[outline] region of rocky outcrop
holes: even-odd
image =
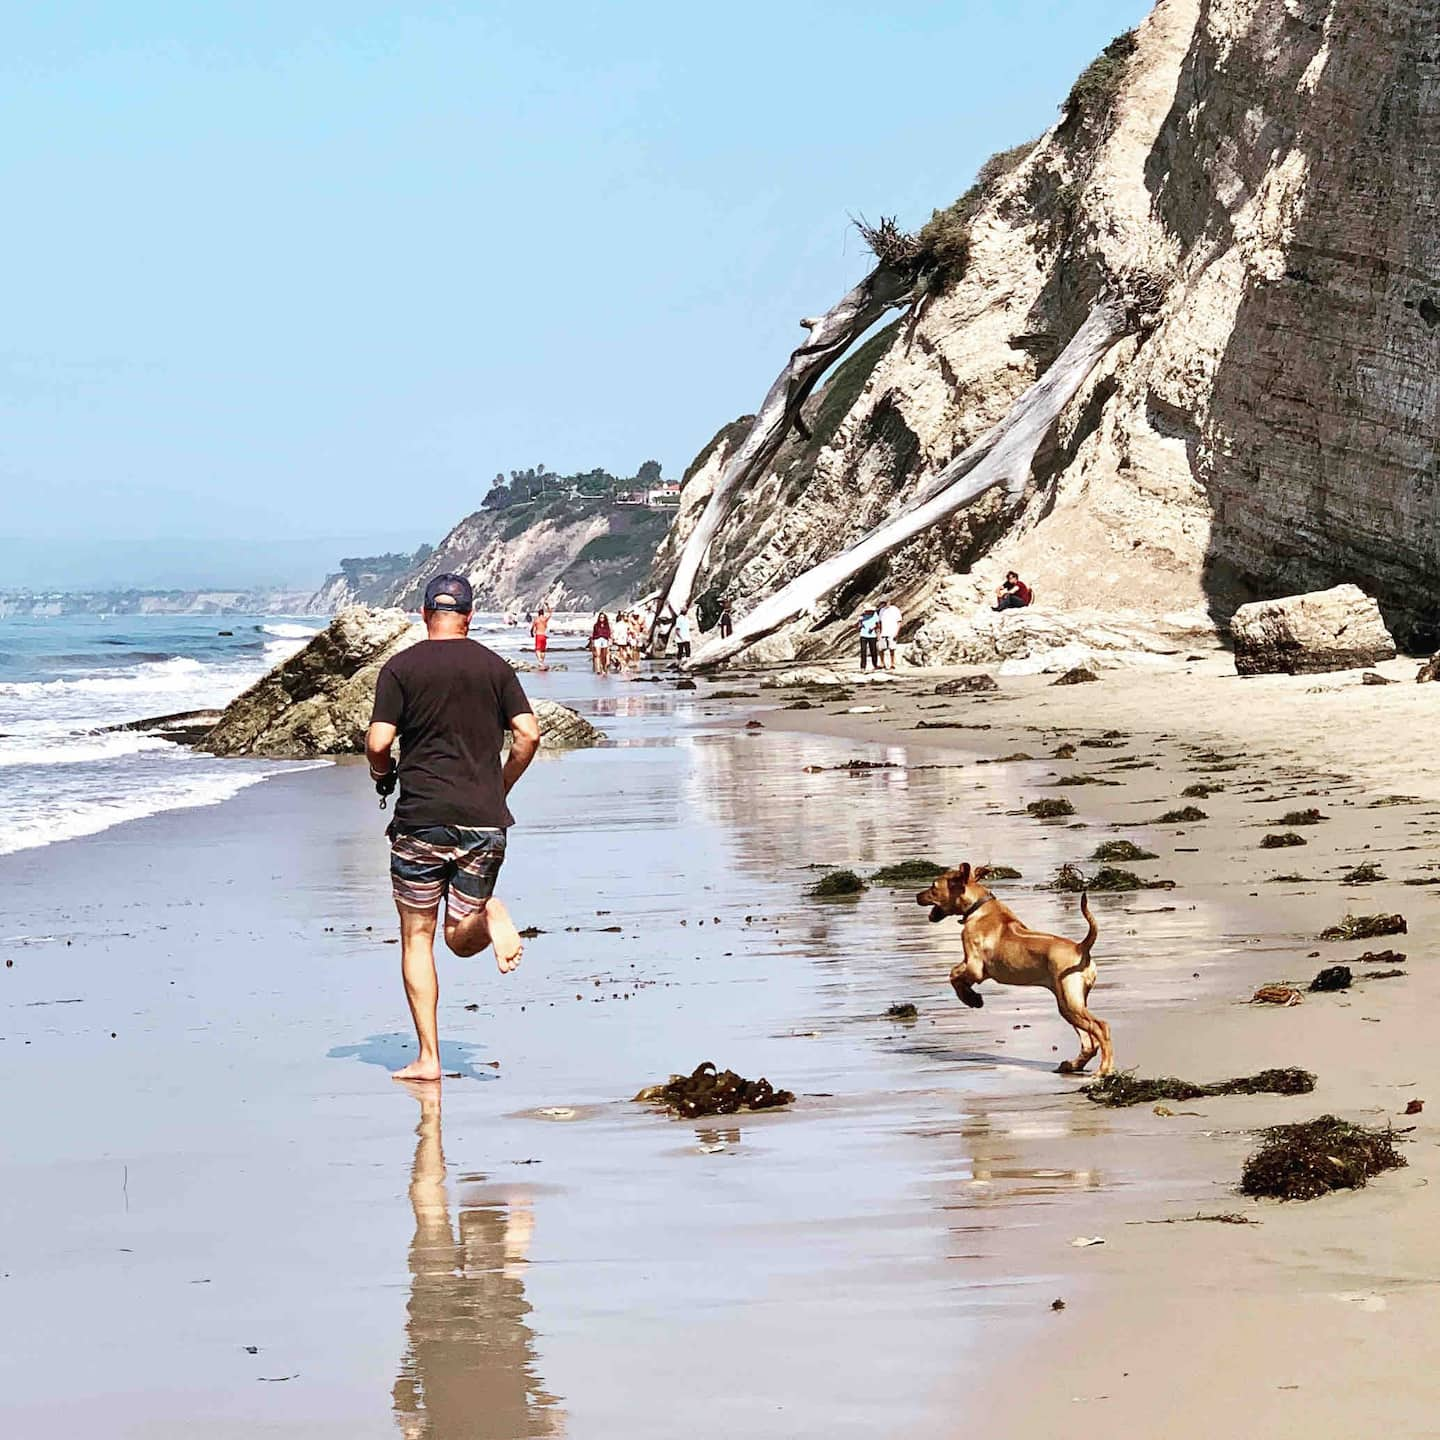
[[[1240,603],[1358,580],[1377,600],[1399,636],[1415,644],[1440,635],[1440,557],[1435,538],[1440,402],[1440,251],[1432,218],[1440,204],[1440,129],[1435,124],[1434,7],[1419,0],[1160,0],[1133,39],[1089,84],[1033,149],[986,188],[968,225],[965,271],[845,361],[805,412],[811,438],[795,437],[745,499],[700,577],[701,595],[728,594],[739,614],[894,513],[926,478],[995,424],[1073,334],[1108,274],[1157,235],[1173,256],[1169,289],[1156,326],[1116,346],[1072,404],[1030,473],[1030,499],[1011,517],[992,495],[908,545],[769,643],[770,658],[815,659],[849,644],[849,619],[861,598],[894,592],[912,621],[946,607],[963,621],[1009,567],[1019,569],[1055,611],[1111,612],[1127,628],[1169,613],[1203,610],[1222,626]]]
[[[217,755],[299,759],[362,752],[379,670],[390,657],[424,637],[425,631],[400,610],[371,610],[358,606],[344,609],[317,637],[234,700],[199,745]],[[541,699],[533,702],[545,748],[573,748],[598,744],[605,737],[577,713],[555,702]]]
[[[1374,600],[1353,584],[1343,584],[1324,591],[1245,605],[1235,612],[1231,624],[1236,670],[1241,676],[1270,673],[1304,674],[1366,667],[1394,657],[1397,649]]]
[[[916,628],[903,650],[907,662],[929,665],[999,665],[1001,675],[1061,672],[1081,665],[1093,669],[1141,668],[1173,663],[1197,648],[1216,645],[1216,631],[1203,611],[1143,617],[1091,608],[1058,611],[1042,604],[998,613],[984,606],[963,613],[942,589],[935,616]]]

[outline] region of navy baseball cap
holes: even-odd
[[[471,585],[465,577],[456,574],[446,573],[433,577],[427,584],[424,594],[424,608],[432,610],[446,609],[467,614],[473,610],[473,593]]]

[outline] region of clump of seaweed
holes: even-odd
[[[1019,880],[1023,878],[1022,873],[1016,868],[1002,864],[985,866],[983,879],[987,881],[996,880]]]
[[[1063,673],[1052,683],[1056,686],[1067,686],[1082,683],[1097,682],[1099,677],[1091,670],[1082,666],[1077,666]]]
[[[987,674],[974,674],[957,678],[937,684],[933,692],[936,696],[949,696],[966,693],[986,693],[998,691],[999,687],[995,679]]]
[[[1017,751],[996,758],[990,763],[1024,762],[1034,760],[1033,756],[1026,752],[1021,751]]]
[[[1091,858],[1103,862],[1132,862],[1156,859],[1157,855],[1142,848],[1127,840],[1113,840],[1101,843],[1093,852]]]
[[[1203,821],[1209,818],[1206,812],[1193,805],[1165,812],[1154,823],[1166,824],[1175,823],[1189,823]]]
[[[1351,969],[1343,964],[1320,969],[1307,988],[1312,992],[1332,992],[1350,988],[1353,981],[1353,975]]]
[[[730,1070],[718,1071],[714,1063],[707,1061],[698,1066],[689,1076],[673,1075],[668,1082],[643,1089],[633,1098],[639,1103],[664,1105],[678,1116],[689,1118],[719,1114],[733,1114],[742,1109],[761,1110],[790,1104],[796,1099],[792,1091],[774,1088],[766,1078],[750,1081]]]
[[[1026,806],[1027,813],[1034,818],[1041,819],[1057,818],[1075,815],[1075,809],[1071,801],[1064,797],[1042,799],[1031,802]]]
[[[1146,881],[1131,871],[1109,866],[1103,867],[1088,879],[1076,865],[1066,863],[1057,873],[1049,888],[1068,893],[1087,892],[1120,893],[1144,889],[1172,889],[1176,883],[1168,880]]]
[[[1182,798],[1193,798],[1204,799],[1222,790],[1224,786],[1212,785],[1201,782],[1192,784],[1184,788],[1181,792]]]
[[[1326,941],[1342,941],[1378,938],[1390,935],[1407,933],[1408,928],[1404,917],[1398,914],[1376,914],[1365,916],[1346,915],[1340,923],[1321,932],[1320,939]]]
[[[1171,1077],[1139,1078],[1130,1073],[1111,1074],[1083,1087],[1082,1092],[1095,1103],[1110,1107],[1121,1107],[1167,1100],[1187,1100],[1237,1094],[1261,1094],[1298,1095],[1313,1092],[1317,1078],[1311,1073],[1295,1066],[1265,1070],[1254,1075],[1206,1084],[1199,1084]]]
[[[1052,753],[1053,758],[1064,760],[1073,760],[1077,752],[1075,745],[1071,744],[1067,742],[1059,746]]]
[[[1375,862],[1363,862],[1343,876],[1340,883],[1348,885],[1356,885],[1372,883],[1383,881],[1385,877],[1379,864]]]
[[[858,874],[848,869],[843,869],[831,872],[818,881],[807,893],[814,898],[828,898],[858,895],[868,887]]]
[[[932,881],[947,868],[942,864],[921,858],[917,858],[895,863],[881,868],[870,876],[872,883],[895,886]]]
[[[1315,808],[1310,808],[1303,810],[1291,811],[1282,816],[1279,823],[1285,825],[1312,825],[1324,822],[1329,818]]]
[[[1271,983],[1260,986],[1254,993],[1249,1003],[1270,1004],[1288,1007],[1301,1003],[1303,997],[1298,989],[1292,986],[1279,983]]]
[[[1371,1177],[1408,1164],[1396,1148],[1394,1131],[1368,1128],[1325,1115],[1310,1121],[1264,1129],[1260,1148],[1244,1162],[1240,1187],[1246,1195],[1292,1200],[1313,1199],[1339,1189],[1362,1189]]]
[[[900,1020],[915,1020],[918,1015],[918,1009],[913,1003],[907,1002],[893,1004],[887,1008],[886,1015],[889,1019]]]
[[[1086,773],[1075,773],[1058,777],[1052,781],[1048,782],[1051,787],[1065,787],[1090,785],[1117,786],[1120,782]]]
[[[759,697],[757,692],[729,689],[719,689],[708,693],[705,698],[709,700],[736,699],[754,699]]]
[[[1310,883],[1310,877],[1297,873],[1283,873],[1269,877],[1268,883],[1286,883],[1293,884]]]
[[[801,698],[789,703],[782,708],[789,710],[809,710],[817,708],[811,701]]]
[[[1293,832],[1267,833],[1260,842],[1260,848],[1272,849],[1303,846],[1308,843],[1305,838]]]
[[[1388,949],[1379,952],[1371,951],[1366,951],[1359,956],[1356,962],[1360,964],[1371,963],[1394,965],[1405,963],[1407,959],[1406,953]]]

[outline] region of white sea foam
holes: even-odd
[[[43,813],[20,813],[0,829],[0,856],[98,833],[122,823],[172,810],[213,805],[229,799],[275,771],[257,767],[236,765],[223,771],[212,770],[196,775],[178,775],[154,781],[144,789],[106,800],[90,799],[51,807]],[[304,765],[284,768],[314,768]]]
[[[173,748],[172,743],[158,736],[131,731],[120,731],[115,733],[77,736],[67,732],[49,735],[34,733],[0,737],[0,767],[67,765],[93,763],[126,758],[147,751],[161,751]]]
[[[0,683],[0,767],[7,789],[7,819],[0,831],[0,855],[94,833],[127,821],[171,809],[216,804],[281,768],[201,757],[156,735],[105,728],[111,725],[157,715],[222,707],[274,666],[300,649],[317,632],[302,625],[264,625],[264,637],[254,648],[234,650],[203,659],[183,655],[124,664],[101,664],[57,676]]]

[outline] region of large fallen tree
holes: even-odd
[[[725,464],[697,524],[687,538],[654,612],[657,625],[690,605],[696,580],[710,545],[746,488],[762,473],[793,427],[804,431],[802,408],[823,375],[886,312],[909,301],[916,290],[919,270],[907,254],[894,261],[884,256],[871,272],[824,315],[800,321],[809,333],[807,341],[795,350],[768,391],[745,436]]]
[[[857,543],[799,575],[736,622],[733,635],[704,642],[688,664],[693,669],[718,665],[798,616],[815,610],[829,592],[915,537],[1001,485],[1012,507],[1021,501],[1037,450],[1100,361],[1121,338],[1141,328],[1158,308],[1164,286],[1156,272],[1138,268],[1118,278],[1098,299],[1074,336],[1045,374],[1022,394],[1002,421],[950,462],[917,492],[907,509],[873,529]]]

